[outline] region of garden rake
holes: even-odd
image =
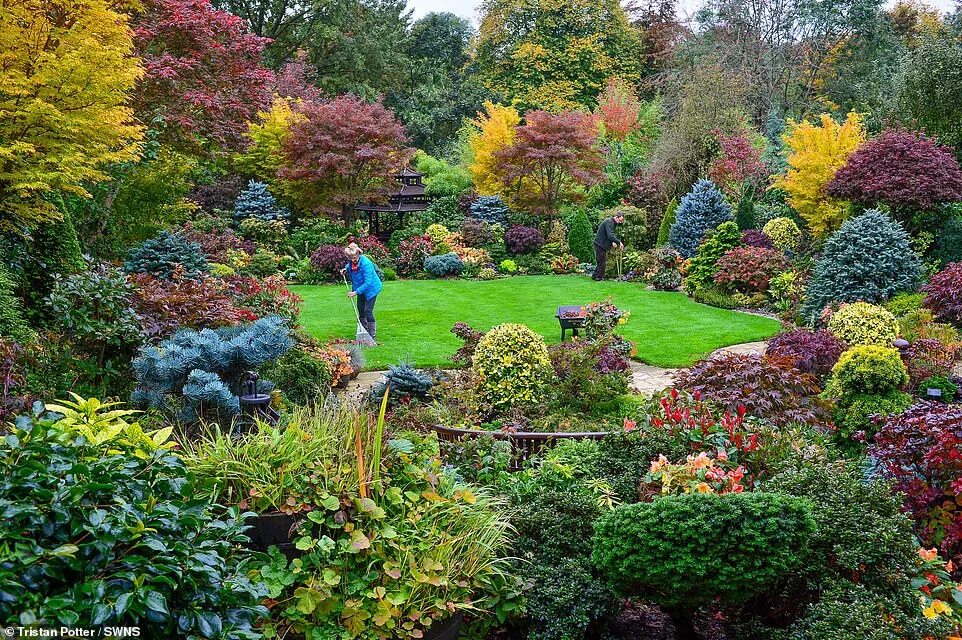
[[[358,344],[364,346],[376,346],[377,343],[365,328],[361,322],[357,302],[356,295],[351,300],[357,321],[357,327],[355,341]],[[343,270],[342,273],[342,278],[349,292],[351,291],[351,287],[347,280]]]

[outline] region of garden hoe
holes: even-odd
[[[365,346],[376,346],[376,342],[364,327],[360,320],[356,296],[351,298],[352,306],[354,310],[357,321],[357,326],[355,342],[360,345]],[[346,279],[346,277],[342,271],[342,278],[349,292],[351,288]]]

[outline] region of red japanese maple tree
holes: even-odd
[[[344,95],[325,103],[304,103],[299,111],[304,117],[293,124],[284,146],[285,161],[278,171],[278,177],[293,183],[292,187],[303,208],[324,214],[350,217],[352,207],[360,202],[383,199],[395,184],[393,179],[409,162],[415,151],[407,146],[408,140],[403,126],[389,109],[379,102],[370,103],[352,95]]]
[[[747,188],[756,188],[762,185],[768,175],[768,171],[762,159],[763,150],[754,145],[744,132],[729,134],[716,130],[714,134],[719,146],[720,154],[712,162],[708,169],[709,178],[721,187],[731,197],[739,199]]]
[[[827,194],[866,206],[873,206],[882,203],[898,208],[931,209],[939,204],[962,199],[962,171],[952,152],[921,133],[903,130],[889,130],[864,144],[851,154],[845,166],[839,169],[826,188]]]
[[[579,187],[587,187],[603,180],[604,155],[598,144],[598,132],[592,115],[581,112],[569,111],[556,114],[538,110],[525,114],[525,124],[517,129],[515,140],[511,145],[495,154],[503,185],[516,194],[515,200],[520,204],[551,219],[556,213],[563,198],[577,199],[582,195]]]
[[[147,123],[159,117],[163,119],[165,137],[187,147],[202,146],[233,150],[243,143],[247,124],[259,111],[270,108],[273,73],[261,64],[262,51],[269,40],[249,33],[243,19],[228,12],[214,9],[208,0],[147,0],[132,21],[135,46],[146,71],[137,86],[134,105],[141,119]]]

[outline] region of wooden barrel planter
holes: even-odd
[[[534,432],[513,432],[464,429],[436,425],[431,427],[441,440],[454,442],[488,436],[498,440],[506,440],[511,444],[512,456],[510,467],[511,472],[521,470],[527,460],[547,448],[552,447],[558,443],[567,440],[601,440],[610,432],[562,432],[556,433]]]

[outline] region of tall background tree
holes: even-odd
[[[639,79],[641,67],[641,35],[630,23],[618,0],[485,0],[481,7],[482,19],[473,54],[479,72],[489,89],[503,94],[506,99],[520,109],[542,109],[553,111],[594,106],[597,96],[611,76],[621,78],[633,84]]]
[[[0,232],[23,232],[41,223],[57,221],[63,216],[54,204],[58,196],[73,194],[87,198],[89,183],[106,180],[105,165],[135,159],[142,134],[125,102],[143,70],[135,56],[126,17],[114,10],[113,3],[97,0],[11,0],[0,3],[0,204]]]

